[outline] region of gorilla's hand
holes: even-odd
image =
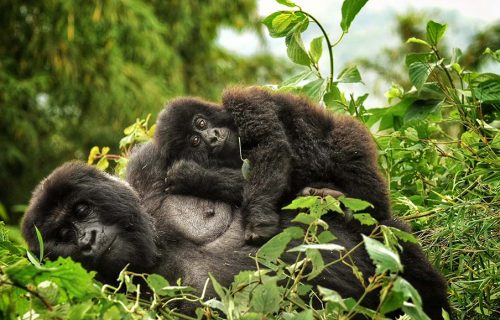
[[[171,194],[189,195],[203,198],[227,202],[231,204],[240,205],[242,201],[242,193],[244,180],[240,169],[225,168],[212,167],[214,168],[206,168],[191,160],[177,160],[166,173],[165,184],[165,192]]]
[[[326,188],[305,187],[296,195],[301,196],[317,196],[322,197],[331,196],[334,198],[338,198],[342,196],[346,196],[342,192],[334,189]]]
[[[207,170],[195,162],[188,160],[179,160],[174,163],[166,173],[165,184],[165,192],[172,194],[189,194],[194,189],[198,188],[201,183],[202,178]]]
[[[245,229],[245,241],[254,244],[262,244],[270,238],[275,235],[280,231],[281,231],[278,214],[274,211],[272,207],[260,206],[256,206],[251,208],[250,207],[250,212],[245,213],[246,218]]]

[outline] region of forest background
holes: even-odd
[[[353,56],[351,61],[344,55],[335,66],[337,74],[329,74],[328,47],[318,48],[315,37],[323,35],[318,28],[305,28],[304,39],[312,44],[307,50],[302,41],[282,43],[282,49],[289,57],[272,55],[268,50],[258,50],[242,55],[230,50],[223,42],[231,32],[251,32],[264,49],[267,32],[257,11],[256,2],[251,0],[187,1],[52,1],[27,3],[3,0],[0,5],[0,133],[0,218],[10,226],[11,238],[20,242],[16,226],[26,207],[31,191],[40,179],[60,164],[71,159],[86,159],[93,146],[108,146],[112,149],[94,153],[91,160],[114,159],[105,155],[124,154],[118,143],[125,129],[138,118],[155,117],[168,99],[181,95],[195,95],[217,101],[223,88],[235,84],[252,84],[271,85],[309,95],[334,111],[350,113],[371,127],[379,146],[381,167],[389,181],[395,213],[412,223],[432,260],[451,282],[451,299],[463,319],[476,317],[485,319],[499,311],[498,269],[499,205],[498,129],[499,109],[498,50],[500,46],[500,22],[486,24],[461,40],[461,51],[440,32],[432,44],[410,39],[427,39],[430,19],[445,24],[447,15],[436,11],[394,14],[394,30],[382,30],[378,42],[385,44],[384,35],[395,31],[400,42],[387,44],[379,53],[369,50],[365,56]],[[338,47],[356,44],[347,41],[352,33],[342,30],[337,34],[327,29],[333,40],[343,40]],[[283,37],[272,21],[266,25],[273,37]],[[366,20],[357,25],[354,20],[351,31],[372,27]]]

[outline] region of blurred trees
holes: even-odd
[[[222,88],[233,83],[260,83],[280,79],[283,64],[267,56],[243,58],[232,56],[215,43],[219,27],[224,26],[240,29],[250,28],[258,32],[254,0],[233,1],[223,0],[214,2],[197,0],[177,1],[142,0],[80,1],[71,0],[15,1],[0,0],[0,143],[0,203],[9,209],[15,204],[28,202],[32,187],[45,175],[57,165],[69,159],[85,158],[90,148],[96,144],[114,146],[126,126],[133,122],[136,117],[142,117],[151,112],[155,115],[169,97],[180,95],[199,95],[217,100]]]

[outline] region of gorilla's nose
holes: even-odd
[[[211,209],[208,209],[203,212],[204,218],[210,218],[214,217],[216,213],[214,209],[213,208],[209,208]]]
[[[93,248],[96,242],[97,234],[97,230],[93,229],[91,230],[86,230],[83,235],[79,238],[78,243],[78,245],[80,249],[83,254],[91,254],[93,250]]]

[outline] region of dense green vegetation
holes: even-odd
[[[410,82],[393,85],[387,92],[389,106],[376,109],[364,107],[367,95],[357,96],[343,93],[342,84],[360,82],[361,74],[354,64],[338,71],[333,58],[335,48],[347,34],[353,20],[366,0],[345,0],[342,12],[342,34],[334,39],[321,27],[319,36],[306,45],[300,35],[312,24],[322,25],[315,18],[288,0],[277,0],[286,7],[282,11],[273,13],[263,20],[271,36],[284,39],[289,59],[304,69],[279,85],[278,89],[306,94],[332,111],[352,114],[371,128],[379,148],[381,168],[390,184],[394,213],[411,223],[429,258],[449,281],[450,300],[457,319],[490,319],[500,316],[499,234],[500,226],[500,137],[498,120],[500,116],[500,75],[470,71],[463,66],[460,49],[447,50],[442,44],[447,26],[430,20],[421,35],[411,35],[407,44],[419,52],[408,52],[403,62]],[[93,319],[97,317],[141,319],[145,317],[190,318],[169,308],[171,301],[179,298],[203,301],[205,307],[198,310],[198,317],[217,318],[220,310],[230,319],[328,319],[335,318],[348,319],[359,313],[375,318],[375,311],[362,308],[353,299],[324,288],[319,289],[325,308],[315,310],[308,306],[307,287],[301,280],[319,275],[324,267],[321,250],[343,250],[330,243],[334,236],[324,232],[321,217],[327,210],[338,211],[337,200],[308,197],[294,202],[291,206],[305,209],[296,219],[304,228],[289,228],[269,241],[258,253],[259,270],[239,274],[230,288],[221,288],[215,279],[210,279],[220,297],[208,300],[178,283],[170,283],[156,275],[140,275],[124,271],[120,279],[126,292],[91,281],[91,275],[69,259],[47,262],[26,253],[24,249],[10,242],[2,229],[0,236],[0,315],[5,318],[41,316],[45,318]],[[10,107],[15,121],[23,121],[25,126],[36,126],[36,119],[54,120],[54,126],[61,126],[60,117],[77,105],[90,99],[86,106],[96,117],[88,120],[100,133],[116,127],[112,99],[113,87],[95,87],[78,84],[67,70],[50,77],[55,91],[71,85],[78,93],[71,96],[72,100],[61,100],[42,108],[30,105],[29,93],[49,92],[45,87],[29,87],[41,78],[30,75],[24,83],[11,81],[9,95],[1,94],[0,99],[23,103],[24,108]],[[384,295],[377,312],[384,313],[404,305],[405,319],[426,319],[421,310],[418,295],[404,279],[398,276],[401,266],[398,258],[397,241],[414,241],[410,235],[379,225],[363,244],[377,266],[377,275],[364,285],[367,291],[381,287]],[[108,148],[93,148],[88,160],[104,169],[114,166],[118,175],[123,169],[130,144],[148,139],[154,129],[147,120],[139,120],[127,129],[120,143],[121,154],[111,154]],[[287,249],[291,239],[303,239],[303,244],[293,249],[297,255],[296,264],[287,265],[277,258]],[[163,99],[162,95],[144,94],[145,82],[132,91],[138,104],[162,103],[143,99]],[[133,277],[142,277],[153,291],[153,300],[140,295],[145,289],[133,284]],[[500,51],[485,47],[480,51],[484,59],[500,62]],[[344,204],[361,213],[366,204],[344,198]],[[82,121],[77,117],[58,133],[58,137],[72,137],[69,127]],[[132,117],[139,115],[130,98],[120,97]],[[325,76],[318,65],[319,58],[328,59],[330,68]],[[155,67],[146,76],[152,82],[163,80]],[[46,112],[45,118],[18,117],[31,112]],[[99,96],[110,104],[106,109],[93,104]],[[173,86],[181,86],[190,76],[183,79],[170,79]],[[29,147],[18,151],[33,158],[37,157]],[[375,223],[368,217],[360,213],[357,218],[365,223]],[[38,59],[45,52],[37,49],[29,59]],[[102,67],[89,65],[88,72],[100,73]],[[206,96],[216,95],[220,87],[216,84]],[[109,145],[98,136],[91,143]],[[123,63],[123,57],[114,56],[109,61]],[[94,131],[83,131],[86,139],[94,135]],[[30,131],[38,139],[48,139],[34,131]],[[144,48],[145,44],[134,44],[130,48]],[[303,274],[307,266],[312,266],[310,274]],[[70,14],[59,14],[66,22]],[[286,285],[276,281],[288,278]],[[9,130],[13,126],[2,126],[2,130]],[[136,41],[147,41],[142,35]],[[184,28],[185,20],[177,28]],[[112,118],[104,117],[108,111]],[[343,260],[348,261],[348,252]]]

